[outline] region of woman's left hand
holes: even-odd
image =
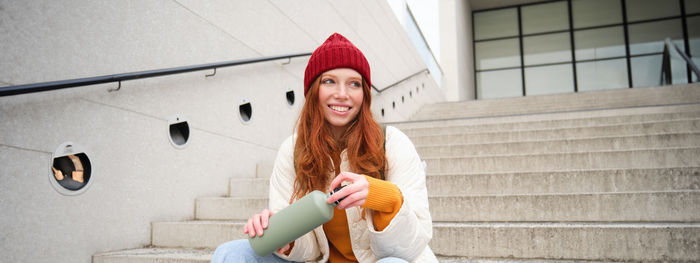
[[[327,200],[328,203],[332,203],[345,196],[345,199],[338,204],[337,209],[344,209],[357,206],[360,206],[364,204],[369,192],[369,183],[364,175],[361,175],[349,172],[340,172],[331,183],[329,191],[331,191],[340,186],[342,182],[346,181],[351,183],[339,191],[331,195]]]

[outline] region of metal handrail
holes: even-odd
[[[380,90],[374,89],[376,90],[378,94],[380,94],[385,91],[399,84],[404,81],[409,79],[415,76],[425,72],[429,72],[430,71],[426,68],[423,69],[398,81],[392,84],[391,84],[384,88]]]
[[[121,86],[122,81],[146,78],[183,73],[209,69],[214,69],[214,74],[216,73],[216,69],[222,67],[226,67],[284,59],[289,59],[299,57],[310,56],[312,53],[300,53],[288,55],[273,56],[257,58],[205,64],[164,69],[152,70],[101,76],[66,80],[55,81],[20,85],[0,87],[0,97],[62,89],[99,84],[114,82],[119,82],[118,88],[113,90],[118,90]]]
[[[671,38],[666,38],[664,42],[665,42],[662,60],[662,67],[661,74],[660,85],[668,85],[672,84],[672,75],[670,57],[670,52],[675,51],[686,63],[690,68],[693,73],[700,79],[700,70],[694,62],[677,46],[671,42]]]
[[[106,83],[115,82],[119,83],[118,88],[108,90],[110,91],[120,90],[122,81],[147,78],[160,76],[177,74],[210,69],[214,69],[214,73],[206,76],[213,76],[216,72],[217,68],[256,63],[282,59],[289,59],[297,57],[309,56],[313,53],[299,53],[297,54],[265,57],[222,62],[179,67],[135,72],[100,76],[65,80],[54,81],[19,85],[0,87],[0,97],[7,96],[40,92]],[[397,85],[402,82],[419,74],[429,70],[425,68],[388,86],[380,90],[373,85],[370,86],[379,94]]]

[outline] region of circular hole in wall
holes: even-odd
[[[169,119],[168,123],[169,129],[169,136],[171,144],[177,148],[184,148],[187,144],[189,140],[190,130],[187,120],[184,116],[179,115],[175,115]]]
[[[423,83],[421,84],[423,89],[425,89],[425,84]]]
[[[71,142],[65,142],[59,146],[52,157],[51,166],[49,170],[49,178],[55,190],[64,195],[77,195],[82,193],[87,190],[92,181],[92,177],[91,173],[92,167],[87,153],[83,151],[80,147]]]
[[[419,91],[419,87],[416,87],[416,93],[420,92]]]
[[[405,97],[403,96],[401,98],[403,104],[405,101]]]
[[[286,92],[286,97],[288,105],[290,106],[294,105],[295,99],[295,95],[293,90],[290,90]]]
[[[248,123],[251,120],[252,116],[252,108],[251,103],[246,100],[243,100],[243,103],[239,105],[239,114],[240,118],[244,123]]]
[[[395,103],[396,102],[392,101],[392,108],[395,109]]]
[[[412,98],[412,91],[409,91],[409,97]]]
[[[384,117],[385,113],[384,108],[381,108],[381,116]]]

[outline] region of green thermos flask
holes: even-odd
[[[340,190],[343,186],[335,189],[329,194],[316,190],[309,193],[289,206],[279,211],[269,218],[268,225],[262,236],[248,237],[251,246],[258,255],[265,256],[290,243],[300,237],[332,219],[334,207],[343,199],[341,199],[331,204],[326,203],[327,198],[332,194]]]

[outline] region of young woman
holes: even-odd
[[[432,223],[429,211],[424,168],[414,146],[407,136],[394,127],[387,127],[385,134],[371,115],[371,80],[369,64],[362,52],[343,36],[337,33],[330,36],[312,55],[306,68],[304,79],[304,92],[306,100],[299,118],[296,133],[283,142],[279,150],[270,180],[269,208],[251,217],[244,227],[244,232],[251,237],[263,235],[270,216],[313,190],[329,191],[343,185],[348,185],[327,199],[328,204],[345,197],[334,210],[334,216],[330,221],[265,257],[259,257],[252,249],[247,240],[237,240],[222,244],[215,252],[211,262],[438,262],[428,245],[432,235]]]

